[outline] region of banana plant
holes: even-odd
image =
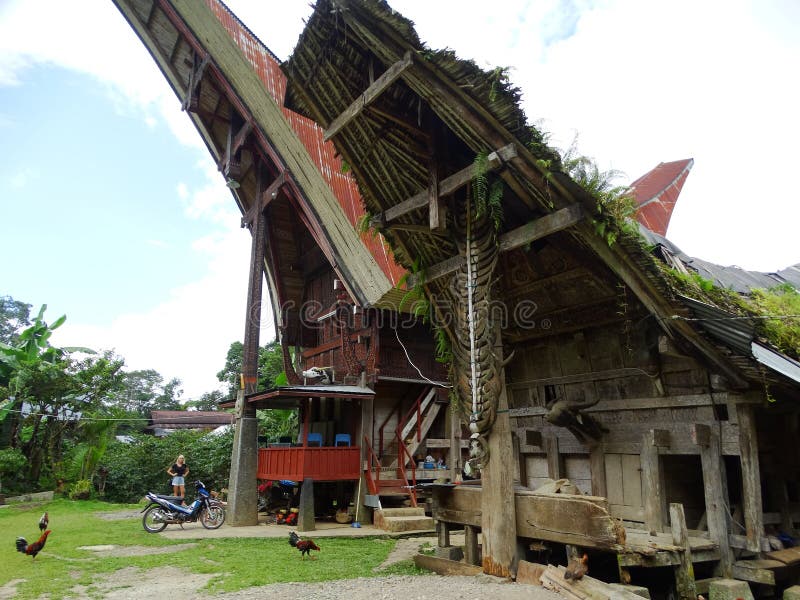
[[[0,422],[2,422],[13,406],[15,399],[13,392],[13,385],[14,375],[22,369],[33,366],[39,363],[48,363],[53,364],[67,352],[82,352],[94,355],[94,350],[80,347],[70,347],[58,348],[51,345],[49,341],[53,332],[65,322],[67,316],[63,315],[51,324],[45,322],[43,317],[48,305],[44,304],[30,326],[21,332],[14,344],[7,344],[0,341],[0,386],[8,387],[10,392],[9,397],[0,402]]]

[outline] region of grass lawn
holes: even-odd
[[[70,597],[73,586],[89,586],[117,570],[129,567],[144,569],[175,567],[187,572],[213,575],[205,589],[210,592],[233,591],[248,587],[280,582],[305,582],[375,576],[398,573],[421,574],[409,560],[376,573],[373,569],[384,561],[396,542],[389,538],[326,538],[319,543],[323,551],[316,553],[317,560],[301,560],[298,551],[290,546],[287,538],[244,538],[170,541],[144,531],[139,517],[111,520],[100,518],[97,513],[128,511],[144,506],[111,504],[94,501],[57,500],[43,505],[0,508],[0,587],[13,580],[25,580],[17,585],[16,598],[35,598],[46,593],[52,599]],[[182,545],[188,541],[195,542],[196,546],[162,554],[144,554],[136,556],[114,557],[77,548],[100,545],[161,547]],[[34,559],[16,551],[15,539],[22,535],[30,543],[39,537],[38,520],[46,509],[49,513],[51,534],[43,551]],[[197,532],[201,539],[204,530]]]

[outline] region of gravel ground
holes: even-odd
[[[102,598],[109,600],[162,597],[171,600],[197,600],[211,598],[222,600],[261,600],[265,598],[316,600],[487,600],[557,600],[559,596],[540,587],[513,583],[486,576],[475,577],[426,575],[422,576],[395,576],[341,580],[318,583],[285,583],[249,588],[235,592],[220,594],[211,594],[200,590],[213,575],[188,574],[169,567],[143,571],[133,568],[118,571],[110,578],[88,588],[77,587],[70,591],[81,600]]]

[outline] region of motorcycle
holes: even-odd
[[[217,529],[222,526],[225,520],[225,511],[223,505],[217,500],[212,498],[209,492],[201,481],[196,481],[195,485],[198,495],[192,504],[185,506],[179,505],[183,498],[147,492],[146,497],[149,503],[143,510],[142,524],[146,532],[156,533],[164,530],[168,524],[178,524],[182,527],[184,523],[199,521],[205,529]]]

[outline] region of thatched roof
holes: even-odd
[[[587,217],[580,222],[547,238],[547,243],[571,255],[579,254],[588,266],[587,281],[602,270],[622,281],[667,333],[686,342],[735,385],[745,386],[743,372],[699,328],[682,318],[691,315],[639,236],[622,232],[614,245],[596,233],[596,224],[619,231],[619,224],[599,207],[597,201],[564,173],[558,153],[547,147],[544,136],[532,127],[519,105],[520,92],[506,81],[503,70],[486,71],[448,50],[430,51],[416,34],[412,23],[381,0],[319,0],[289,60],[281,66],[288,78],[285,105],[317,121],[354,172],[368,211],[384,220],[382,230],[399,259],[408,269],[419,263],[428,270],[457,255],[451,228],[427,232],[428,202],[413,204],[418,207],[386,222],[386,211],[430,189],[433,155],[439,159],[434,168],[439,182],[471,165],[478,153],[494,153],[512,144],[515,153],[498,169],[504,183],[502,236],[560,209],[579,206]],[[439,282],[427,285],[428,293],[436,293]],[[449,199],[448,208],[452,212],[456,205]],[[390,83],[382,87],[377,86],[384,79]]]

